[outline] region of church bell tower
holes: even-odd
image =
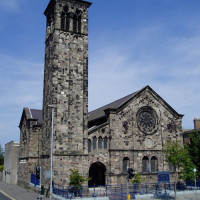
[[[46,32],[45,49],[44,87],[43,96],[43,121],[42,156],[45,161],[45,167],[44,171],[48,171],[50,167],[50,147],[52,120],[52,108],[48,105],[54,105],[54,118],[53,123],[54,127],[53,136],[53,161],[54,175],[58,183],[63,183],[68,182],[69,169],[75,166],[83,175],[88,173],[88,149],[87,145],[88,123],[88,10],[91,4],[88,2],[80,0],[51,0],[44,13],[47,20]]]

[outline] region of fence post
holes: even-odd
[[[122,200],[123,200],[123,185],[121,183],[121,195],[120,195]]]
[[[147,195],[148,193],[148,189],[147,182],[145,186],[146,192]]]
[[[117,198],[117,193],[116,195],[117,191],[117,187],[115,187],[115,199],[117,199],[116,196]]]
[[[81,186],[81,199],[82,197],[82,184]]]
[[[107,183],[106,185],[106,198],[107,196]]]
[[[93,194],[95,198],[95,183],[94,185],[94,194]]]

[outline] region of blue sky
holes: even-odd
[[[105,104],[138,90],[147,85],[149,85],[178,112],[185,115],[183,119],[183,128],[193,128],[193,119],[200,116],[200,82],[199,82],[200,70],[200,0],[194,0],[92,0],[93,4],[90,8],[89,17],[89,110],[95,109]],[[12,140],[19,141],[19,129],[18,127],[23,107],[42,109],[43,78],[44,56],[45,22],[46,23],[43,13],[49,1],[50,0],[0,0],[0,87],[0,142],[2,146],[6,143]]]

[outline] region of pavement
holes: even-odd
[[[194,191],[187,191],[181,192],[177,192],[177,196],[176,200],[200,200],[200,191],[198,190],[197,192],[193,190]],[[138,195],[137,197],[136,195],[136,200],[145,200],[162,199],[160,198],[153,198],[153,195]],[[172,200],[174,199],[174,194],[171,194],[169,199]]]
[[[0,193],[1,193],[5,196],[9,198],[7,199],[14,200],[37,200],[37,199],[39,196],[39,194],[29,191],[17,185],[8,184],[4,182],[0,181]],[[42,200],[51,200],[48,198],[42,197]]]

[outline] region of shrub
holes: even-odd
[[[2,165],[0,165],[0,171],[3,171],[4,166]]]

